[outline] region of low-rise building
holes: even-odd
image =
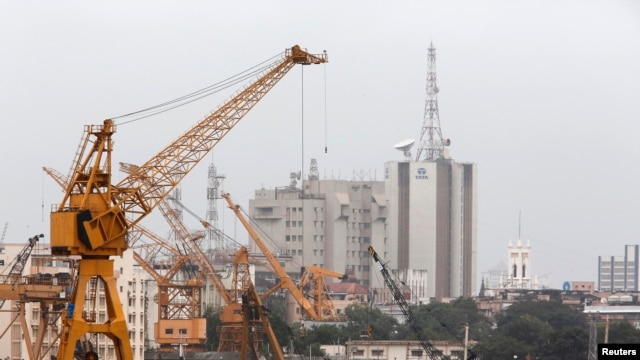
[[[428,360],[429,356],[419,341],[413,340],[354,340],[346,342],[346,354],[350,360],[395,360],[399,359],[412,360]],[[441,356],[448,356],[451,360],[464,359],[465,351],[464,343],[457,341],[431,341],[430,343],[437,354]]]

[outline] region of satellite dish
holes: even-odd
[[[408,139],[400,142],[395,145],[394,144],[394,148],[398,150],[403,152],[407,161],[409,161],[411,157],[410,149],[411,149],[415,142],[415,140],[413,139]]]

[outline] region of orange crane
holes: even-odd
[[[321,300],[318,299],[317,308],[309,302],[301,290],[282,267],[280,263],[269,249],[264,243],[258,234],[241,212],[240,207],[232,201],[229,193],[222,193],[222,197],[226,200],[229,206],[243,225],[257,246],[265,256],[272,269],[279,278],[279,280],[277,284],[262,294],[262,298],[265,298],[281,287],[288,290],[295,300],[307,315],[309,319],[319,321],[343,321],[346,319],[337,314],[333,305],[330,298],[324,296],[320,296]],[[326,307],[334,309],[334,311],[325,311]]]
[[[8,273],[3,279],[2,283],[12,285],[17,284],[20,279],[21,279],[23,270],[32,251],[39,239],[45,236],[41,234],[28,239],[28,242],[19,253],[14,260]],[[2,298],[0,300],[0,308],[5,304],[6,299]]]
[[[63,322],[58,359],[73,359],[74,346],[79,338],[88,333],[104,334],[113,341],[116,358],[121,360],[133,358],[126,321],[119,299],[111,256],[121,256],[128,247],[126,235],[129,230],[151,212],[195,166],[278,82],[287,72],[297,64],[305,65],[326,63],[327,54],[313,55],[296,46],[286,50],[282,58],[276,62],[261,76],[208,116],[179,137],[140,167],[139,171],[126,177],[115,185],[111,182],[113,142],[112,136],[117,129],[112,119],[105,120],[102,125],[86,125],[84,136],[71,169],[70,181],[58,206],[50,213],[52,255],[79,256],[78,280]],[[95,297],[98,280],[104,284],[108,319],[102,324],[84,311],[85,293]]]
[[[306,293],[311,297],[315,311],[324,318],[334,319],[342,321],[346,321],[347,320],[346,316],[339,315],[330,297],[324,277],[327,276],[333,277],[344,281],[347,279],[347,275],[338,273],[334,271],[316,266],[311,265],[305,267],[304,271],[297,286],[304,292],[308,284],[308,290]]]
[[[176,284],[169,281],[187,260],[194,261],[212,282],[225,302],[220,315],[222,326],[217,330],[221,333],[217,352],[239,352],[244,360],[249,349],[255,353],[262,343],[262,338],[265,332],[274,350],[275,359],[282,359],[281,350],[273,333],[264,314],[256,317],[257,311],[263,311],[262,305],[255,307],[248,305],[246,299],[255,288],[250,280],[248,253],[246,247],[241,247],[236,251],[233,265],[232,290],[227,290],[219,278],[208,258],[196,243],[204,234],[187,235],[188,231],[176,213],[163,200],[160,208],[164,216],[172,226],[178,240],[187,250],[190,256],[186,256],[166,241],[138,223],[132,229],[129,234],[129,247],[134,250],[134,258],[154,279],[158,285],[158,321],[154,326],[154,339],[160,346],[160,351],[171,351],[176,341],[175,336],[167,335],[167,330],[182,329],[179,347],[179,352],[201,350],[206,339],[204,330],[206,325],[198,309],[202,309],[201,296],[202,285],[195,277],[186,284]],[[168,270],[163,277],[154,268],[155,258],[162,249],[167,250],[172,260]],[[44,171],[52,177],[58,184],[63,185],[68,182],[61,173],[53,169],[44,167]],[[136,165],[120,163],[122,171],[131,174],[139,169]],[[177,204],[191,214],[198,216],[176,199]],[[153,243],[137,244],[142,237],[150,239]],[[201,223],[207,227],[212,226],[200,218]],[[253,315],[246,316],[249,308]]]
[[[182,253],[168,242],[139,223],[133,226],[128,235],[128,247],[134,250],[133,256],[135,261],[156,281],[158,292],[156,301],[158,306],[158,320],[154,325],[154,340],[160,346],[159,351],[173,351],[173,345],[177,343],[181,351],[184,345],[188,351],[203,351],[206,340],[206,320],[202,313],[202,291],[204,287],[202,280],[199,276],[195,276],[186,281],[173,281],[174,276],[182,269],[184,265],[191,261],[191,257]],[[163,276],[155,270],[156,257],[163,249],[170,254]],[[48,174],[64,189],[69,182],[64,175],[52,168],[44,167],[44,171]],[[121,170],[130,174],[135,169],[134,165],[121,163]],[[205,236],[204,232],[189,236],[189,241],[196,241]],[[142,237],[150,239],[152,243],[137,244]],[[181,333],[179,339],[173,333],[174,329]],[[175,225],[175,221],[169,221],[170,225]]]
[[[13,301],[17,311],[11,320],[0,334],[1,339],[19,318],[24,338],[24,343],[28,344],[27,351],[29,359],[39,360],[49,356],[52,344],[50,340],[48,349],[43,348],[47,330],[55,327],[65,303],[69,300],[69,290],[73,285],[73,273],[64,273],[65,277],[59,274],[48,277],[35,274],[25,276],[19,275],[1,275],[0,290],[0,299]],[[40,316],[30,321],[38,321],[34,340],[31,336],[33,332],[33,324],[26,321],[25,303],[39,303]],[[57,261],[70,263],[69,268],[73,271],[73,260],[56,257],[45,257],[48,262]],[[38,236],[29,239],[31,243]],[[9,277],[12,281],[6,281]]]

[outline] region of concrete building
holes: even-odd
[[[2,330],[9,329],[0,340],[0,349],[7,349],[4,353],[10,360],[28,358],[27,338],[34,342],[39,331],[43,331],[42,356],[57,355],[58,349],[57,341],[58,337],[57,333],[61,327],[59,317],[61,309],[47,309],[56,321],[45,329],[39,329],[40,318],[44,312],[39,302],[27,302],[23,304],[26,324],[30,330],[26,335],[19,319],[12,321],[17,313],[17,308],[13,301],[7,299],[0,313],[0,324],[4,324]],[[134,265],[133,255],[132,251],[126,251],[123,256],[114,258],[114,275],[119,296],[127,322],[134,360],[143,360],[145,344],[146,306],[145,295],[146,291],[144,279],[148,277],[142,269]],[[71,260],[68,258],[51,256],[48,243],[38,243],[33,249],[22,274],[27,277],[39,275],[54,285],[56,281],[56,274],[73,272]],[[8,243],[0,245],[0,272],[7,274],[20,251],[24,248],[25,244]],[[90,339],[100,359],[115,360],[116,358],[112,341],[102,334]],[[104,286],[98,281],[95,309],[96,323],[106,322],[107,314]],[[62,298],[68,298],[68,293],[64,291],[58,295]]]
[[[255,198],[249,201],[249,214],[251,219],[268,239],[273,252],[291,256],[291,261],[284,263],[286,271],[294,278],[299,277],[301,268],[306,265],[315,265],[341,273],[351,272],[364,286],[369,286],[371,277],[371,261],[367,247],[373,244],[386,242],[386,198],[384,194],[384,183],[380,181],[312,180],[304,180],[302,189],[293,187],[271,190],[263,189],[255,191]],[[249,246],[252,252],[258,251],[254,243],[250,239]]]
[[[386,162],[385,167],[385,195],[388,200],[388,214],[386,223],[387,235],[383,243],[373,243],[380,253],[384,253],[391,269],[405,270],[403,269],[427,270],[427,297],[439,299],[463,296],[472,296],[476,288],[476,274],[477,232],[476,228],[477,198],[477,170],[475,164],[465,163],[457,163],[450,159],[440,158],[432,161],[420,161]]]
[[[393,360],[397,359],[418,360],[428,360],[430,357],[422,346],[419,341],[413,340],[351,340],[346,342],[346,354],[350,360]],[[452,360],[465,359],[465,344],[461,342],[451,341],[430,341],[433,351],[441,357],[447,357]],[[468,344],[473,346],[473,343]]]
[[[598,290],[603,292],[608,291],[639,291],[640,289],[638,284],[640,275],[638,264],[640,257],[640,245],[626,245],[624,249],[624,255],[620,256],[598,256]]]

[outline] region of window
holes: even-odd
[[[166,328],[165,330],[165,334],[169,334],[167,335],[173,334],[173,329],[171,328]]]
[[[179,330],[179,334],[185,335],[187,334],[187,330],[186,328],[182,328],[180,329]]]
[[[423,351],[421,350],[415,350],[414,349],[410,350],[411,352],[411,356],[414,357],[422,357]]]
[[[384,350],[378,349],[372,349],[371,351],[371,355],[375,357],[382,357],[384,354]]]

